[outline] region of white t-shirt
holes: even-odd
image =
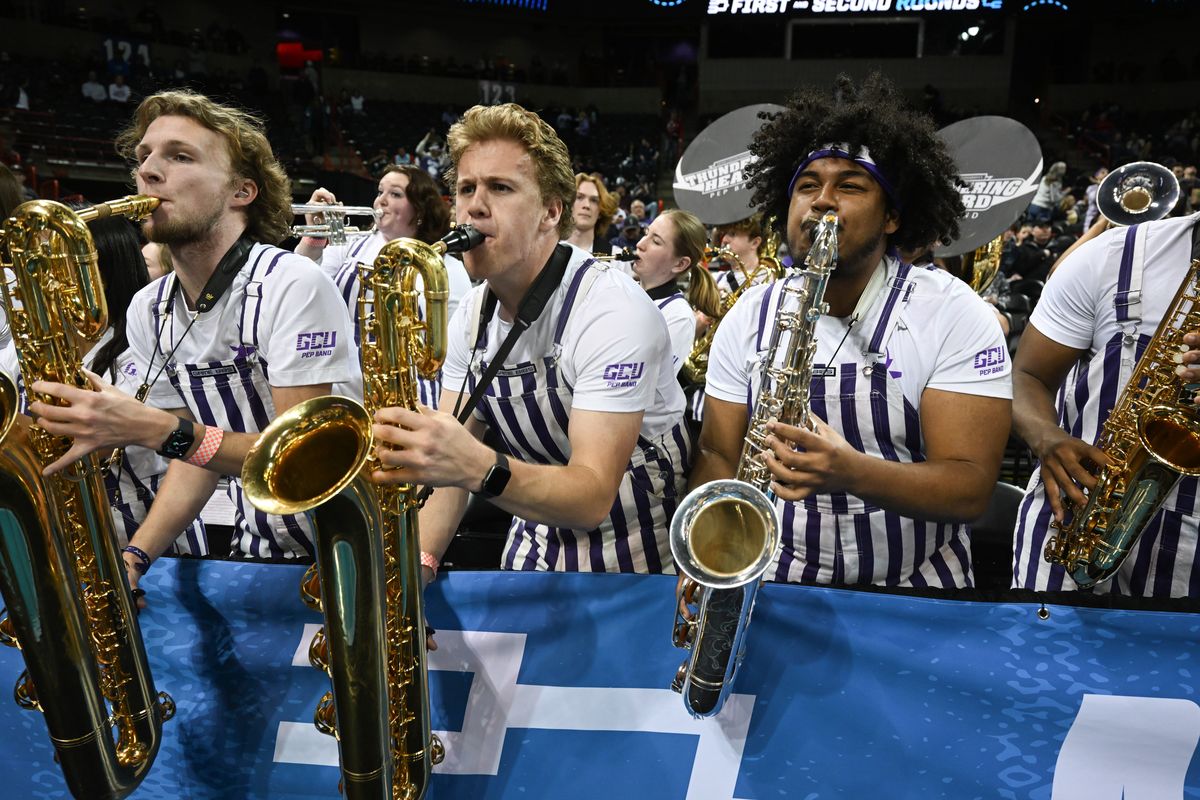
[[[585,296],[577,297],[562,334],[559,362],[560,375],[573,389],[572,408],[605,412],[645,412],[641,433],[651,439],[669,430],[680,421],[685,399],[676,379],[667,324],[655,304],[631,278],[603,263],[595,266],[601,271]],[[529,362],[551,355],[558,319],[575,273],[592,260],[590,254],[574,246],[563,280],[534,324],[520,336],[505,363],[512,365]],[[471,361],[471,346],[474,342],[475,302],[463,302],[449,324],[448,351],[443,367],[443,386],[450,391],[460,391]],[[477,356],[477,363],[493,357],[513,326],[502,320],[499,307],[488,324],[486,351]],[[470,300],[486,292],[486,284],[473,289]]]
[[[471,281],[462,261],[452,255],[445,255],[442,259],[447,271],[449,295],[447,302],[447,319],[452,318],[459,304],[471,289]],[[335,278],[356,245],[361,241],[361,237],[349,239],[345,245],[327,245],[322,252],[320,260],[321,267],[331,278]],[[370,237],[353,256],[355,263],[371,264],[388,241],[381,232],[376,231],[364,236]],[[418,279],[417,289],[423,288],[423,283]],[[424,301],[422,297],[420,308],[424,309]]]
[[[690,354],[694,343],[696,323],[695,317],[691,307],[680,293],[664,300],[655,301],[659,307],[668,327],[673,366],[677,373]]]
[[[115,83],[109,85],[108,92],[109,99],[117,102],[124,103],[128,101],[130,97],[131,91],[129,85],[119,85]]]
[[[246,263],[212,310],[199,315],[187,336],[183,335],[194,315],[177,292],[172,313],[161,321],[161,345],[157,347],[154,310],[160,291],[165,299],[175,275],[167,275],[141,289],[132,300],[128,314],[127,332],[139,381],[148,365],[152,379],[173,347],[178,345],[171,360],[181,364],[230,361],[257,337],[257,357],[265,365],[270,386],[286,387],[347,381],[356,367],[349,315],[331,279],[309,259],[259,243],[252,248]],[[183,403],[164,371],[154,382],[146,403],[161,408],[180,408]],[[255,330],[241,331],[243,303],[250,278],[250,265],[258,264],[249,294],[259,296],[258,310],[251,314]]]
[[[1121,261],[1118,253],[1114,259],[1107,256],[1111,248],[1123,248],[1127,229],[1122,227],[1109,230],[1081,245],[1057,268],[1044,287],[1040,300],[1031,315],[1030,323],[1049,339],[1069,347],[1093,353],[1103,351],[1106,343],[1118,332],[1124,332],[1117,319],[1113,299],[1118,287],[1119,270],[1112,268]],[[1163,219],[1147,228],[1145,240],[1145,263],[1178,265],[1177,269],[1146,269],[1142,276],[1140,333],[1151,335],[1176,294],[1190,258],[1190,230],[1200,215]]]
[[[105,87],[97,81],[88,81],[83,83],[81,89],[82,95],[86,98],[96,102],[102,102],[108,99],[108,96]]]
[[[973,293],[967,285],[942,270],[912,267],[908,275],[911,286],[908,302],[902,304],[896,329],[886,344],[885,361],[891,378],[899,382],[903,394],[914,409],[919,409],[921,395],[926,388],[982,396],[1011,398],[1011,364],[1003,334],[990,306]],[[711,347],[707,375],[706,394],[728,402],[743,403],[758,395],[759,379],[758,331],[763,297],[770,285],[748,288],[721,322]],[[813,363],[827,365],[836,352],[836,363],[870,364],[865,355],[889,296],[889,286],[900,265],[894,259],[886,258],[887,280],[857,325],[847,334],[849,319],[822,315],[816,325],[817,350]],[[768,337],[762,339],[764,350]]]

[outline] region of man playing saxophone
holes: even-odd
[[[380,461],[399,470],[375,473],[376,481],[412,481],[437,487],[420,514],[420,527],[428,578],[451,539],[464,511],[468,491],[481,494],[515,515],[501,564],[506,569],[655,572],[671,570],[665,527],[682,486],[690,447],[682,423],[683,395],[675,379],[666,323],[651,299],[629,277],[560,240],[569,233],[576,186],[566,148],[548,124],[518,105],[472,107],[448,134],[458,222],[471,224],[487,238],[463,256],[470,276],[485,281],[462,303],[449,328],[440,411],[385,408],[376,414]],[[523,298],[545,292],[545,307],[502,359],[496,356],[529,307]],[[451,412],[479,385],[486,385],[479,407],[464,427]],[[499,433],[512,458],[492,450],[479,440],[487,425]],[[494,358],[503,366],[489,383],[482,379]]]
[[[273,155],[258,119],[185,90],[151,95],[139,106],[131,126],[118,138],[119,149],[133,161],[138,191],[162,201],[143,226],[149,240],[170,246],[174,272],[144,287],[133,299],[127,317],[129,342],[144,390],[146,405],[94,377],[95,393],[60,384],[38,383],[33,388],[69,403],[60,407],[35,402],[30,409],[45,430],[75,440],[67,455],[47,469],[53,473],[86,453],[137,443],[172,459],[152,508],[124,554],[132,586],[210,498],[220,475],[238,475],[247,450],[277,413],[302,400],[329,393],[331,383],[349,380],[354,366],[349,315],[332,281],[310,260],[272,246],[287,234],[291,222],[289,181]],[[236,477],[228,490],[238,512],[233,543],[204,542],[201,547],[263,557],[297,558],[311,555],[311,534],[303,518],[269,517],[244,503]]]
[[[829,309],[817,321],[809,400],[813,431],[778,421],[768,423],[768,463],[782,527],[782,551],[766,576],[777,581],[948,587],[970,586],[972,579],[966,524],[987,508],[1010,423],[1010,383],[1005,341],[988,306],[949,274],[903,264],[894,252],[955,235],[962,206],[954,184],[955,166],[928,118],[906,109],[896,89],[876,73],[857,87],[842,76],[833,97],[804,89],[753,139],[755,200],[764,213],[785,220],[789,246],[798,265],[806,257],[818,220],[830,211],[838,216],[838,255],[824,295]],[[773,329],[781,282],[749,289],[722,321],[711,350],[700,449],[690,485],[735,476],[758,384],[761,360]]]
[[[1054,269],[1022,337],[1014,365],[1014,427],[1040,461],[1020,508],[1014,551],[1014,587],[1043,590],[1072,590],[1078,586],[1062,565],[1048,563],[1043,555],[1055,524],[1064,522],[1071,508],[1084,509],[1089,494],[1097,489],[1096,468],[1113,464],[1111,457],[1093,444],[1125,391],[1134,369],[1168,311],[1194,259],[1200,257],[1200,213],[1111,229],[1079,246]],[[1200,597],[1200,563],[1196,558],[1199,492],[1197,478],[1184,475],[1164,497],[1112,579],[1095,585],[1095,592],[1151,597]],[[1175,352],[1178,361],[1166,367],[1180,385],[1200,381],[1200,332],[1190,325],[1181,330],[1183,349]],[[1180,432],[1175,438],[1180,450],[1196,445]],[[1195,323],[1198,312],[1193,305],[1188,319]]]

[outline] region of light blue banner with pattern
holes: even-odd
[[[1051,607],[1049,620],[1038,620],[1035,606],[922,599],[772,584],[761,591],[736,692],[717,719],[693,721],[667,686],[683,655],[668,644],[675,579],[662,576],[460,573],[444,576],[428,592],[428,615],[440,647],[430,658],[433,722],[448,752],[434,776],[429,798],[513,798],[745,800],[852,798],[1095,800],[1200,798],[1200,771],[1194,755],[1200,735],[1199,615]],[[179,704],[154,768],[132,798],[338,798],[337,743],[312,728],[312,711],[329,680],[307,664],[307,642],[321,621],[298,601],[301,567],[162,560],[145,580],[150,606],[141,619],[156,684]],[[40,714],[21,711],[7,699],[0,703],[0,764],[4,769],[3,798],[67,798]],[[0,652],[0,685],[8,686],[22,669],[19,652]]]

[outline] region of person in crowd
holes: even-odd
[[[1063,180],[1066,170],[1066,163],[1060,161],[1053,164],[1046,172],[1039,183],[1038,188],[1027,210],[1026,215],[1028,222],[1035,224],[1041,222],[1050,223],[1064,193],[1063,186]]]
[[[955,187],[956,167],[928,117],[909,109],[897,89],[877,72],[858,85],[840,75],[832,93],[802,88],[751,143],[753,201],[764,215],[786,220],[787,239],[798,266],[807,257],[819,219],[832,212],[838,216],[838,259],[823,297],[829,308],[815,322],[815,351],[810,358],[810,430],[789,419],[768,421],[763,459],[771,474],[782,531],[782,550],[766,575],[775,581],[949,587],[973,585],[967,525],[987,509],[1009,431],[1011,390],[1007,349],[993,312],[969,287],[944,271],[907,265],[894,254],[956,237],[963,204]],[[723,318],[710,350],[702,431],[691,486],[736,476],[746,434],[759,394],[762,369],[787,281],[750,288]]]
[[[1053,228],[1049,222],[1040,221],[1023,228],[1017,233],[1016,246],[1007,277],[1011,283],[1019,283],[1023,281],[1044,281],[1048,275],[1051,266],[1062,251],[1053,247],[1054,241]]]
[[[1015,537],[1013,587],[1056,591],[1078,588],[1062,566],[1047,563],[1043,554],[1054,523],[1062,523],[1085,507],[1088,493],[1097,491],[1096,468],[1113,463],[1113,455],[1096,447],[1100,432],[1127,385],[1134,367],[1174,299],[1192,260],[1200,256],[1196,228],[1200,215],[1194,214],[1100,232],[1075,250],[1056,268],[1034,310],[1014,362],[1014,429],[1039,460],[1020,508]],[[1200,572],[1196,558],[1198,479],[1184,476],[1170,492],[1128,551],[1128,557],[1113,578],[1096,586],[1095,592],[1152,597],[1200,597]],[[1180,384],[1200,380],[1200,331],[1187,332],[1176,371]]]
[[[96,72],[93,70],[88,72],[87,79],[81,86],[81,92],[83,97],[96,103],[104,103],[108,98],[108,93],[104,85],[98,81]]]
[[[1086,204],[1086,209],[1083,227],[1085,231],[1093,226],[1099,216],[1097,197],[1099,186],[1110,171],[1105,167],[1098,167],[1093,173],[1085,190]]]
[[[132,360],[138,371],[145,404],[94,376],[95,392],[41,380],[29,388],[57,399],[63,405],[35,402],[29,408],[48,432],[74,440],[67,454],[46,469],[56,473],[86,453],[137,444],[171,460],[157,495],[170,500],[155,502],[123,555],[132,586],[208,501],[221,475],[239,476],[246,452],[276,414],[303,400],[329,393],[333,383],[349,381],[353,369],[350,318],[333,282],[311,261],[273,246],[291,229],[290,188],[257,118],[190,91],[166,91],[146,98],[117,140],[120,151],[133,163],[138,193],[160,198],[161,204],[142,225],[148,240],[170,246],[173,272],[138,291],[130,305],[126,323]],[[291,559],[312,557],[311,529],[303,517],[269,517],[246,503],[238,477],[232,477],[228,489],[237,513],[233,542],[200,544],[240,555]]]
[[[633,250],[644,235],[644,227],[636,216],[630,212],[620,224],[619,235],[610,240],[611,249],[612,253],[628,252]]]
[[[324,238],[304,237],[295,251],[316,261],[334,279],[354,323],[355,342],[359,344],[358,303],[361,285],[358,266],[373,264],[385,244],[402,237],[433,244],[449,232],[449,209],[430,176],[417,167],[389,165],[382,172],[373,206],[380,216],[373,230],[342,245],[330,246]],[[449,294],[447,301],[447,317],[452,316],[459,303],[472,287],[461,259],[446,254],[442,260],[447,271]],[[419,395],[421,403],[437,409],[441,388],[439,379],[419,380]],[[357,371],[349,385],[337,387],[339,392],[358,399],[362,397],[361,373]],[[336,195],[324,188],[318,188],[311,196],[309,203],[337,203]],[[306,216],[308,224],[318,224],[315,214]]]
[[[128,103],[131,95],[130,87],[126,83],[125,75],[118,74],[114,76],[108,88],[108,99],[113,102],[123,104]]]
[[[642,287],[659,308],[668,326],[674,368],[677,374],[691,352],[696,334],[694,309],[710,317],[719,316],[721,300],[715,283],[704,264],[704,252],[707,240],[705,225],[694,215],[681,209],[662,212],[649,226],[636,247],[638,258],[632,265],[633,273]],[[686,297],[678,286],[678,278],[686,273],[688,278]]]
[[[566,241],[596,255],[609,255],[612,251],[612,245],[604,235],[611,225],[616,206],[615,198],[608,192],[602,180],[598,177],[584,173],[575,174],[576,193],[572,211],[573,229]]]
[[[375,429],[381,463],[401,470],[375,472],[377,482],[411,481],[437,488],[421,511],[420,526],[427,580],[458,527],[470,491],[515,515],[501,561],[503,569],[651,572],[672,571],[665,529],[683,485],[691,448],[682,423],[683,395],[675,379],[666,324],[651,299],[629,277],[560,240],[569,234],[576,187],[566,147],[548,123],[516,104],[472,107],[448,133],[457,218],[484,233],[485,243],[463,254],[469,275],[480,282],[450,323],[441,408],[454,410],[467,393],[482,398],[465,425],[446,412],[389,408],[377,412]],[[506,452],[490,449],[480,439],[489,426],[501,438]],[[493,364],[502,347],[509,354]],[[517,316],[533,323],[514,326]]]

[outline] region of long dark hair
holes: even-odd
[[[126,329],[127,311],[133,296],[150,281],[137,232],[133,224],[124,217],[116,216],[92,221],[89,225],[98,256],[98,263],[108,308],[109,326],[114,335],[97,353],[89,367],[92,371],[103,376],[109,373],[118,356],[129,347]]]

